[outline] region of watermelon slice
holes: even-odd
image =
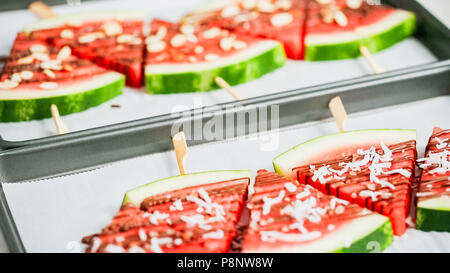
[[[292,59],[303,59],[303,54],[304,24],[306,16],[305,8],[308,0],[299,0],[263,1],[213,1],[203,8],[184,18],[185,21],[197,21],[201,20],[202,24],[221,27],[232,31],[236,33],[277,40],[283,43],[287,56]]]
[[[255,180],[254,191],[248,205],[250,209],[250,226],[244,238],[242,252],[360,252],[381,251],[391,244],[393,240],[392,228],[388,218],[338,198],[324,194],[308,185],[303,185],[295,181],[264,170],[260,170]]]
[[[151,27],[151,34],[146,39],[147,49],[146,54],[145,79],[147,91],[154,94],[167,93],[206,91],[219,88],[215,81],[216,76],[220,76],[231,85],[247,82],[257,78],[282,66],[286,59],[284,51],[280,43],[276,41],[260,39],[238,34],[232,34],[228,31],[215,27],[206,27],[198,25],[182,24],[176,24],[160,20],[153,20]]]
[[[121,209],[108,226],[104,228],[100,234],[96,234],[84,238],[83,242],[88,244],[87,252],[228,252],[236,232],[236,224],[240,218],[247,193],[247,188],[250,181],[250,171],[216,171],[176,176],[156,181],[129,191],[125,195]]]
[[[430,138],[426,151],[424,159],[418,160],[419,167],[423,169],[418,193],[416,194],[417,198],[417,207],[416,228],[425,231],[443,231],[450,232],[450,129],[444,130],[440,128],[435,128],[433,134]]]
[[[143,55],[144,47],[142,39],[143,31],[143,17],[140,13],[132,12],[97,12],[91,13],[75,14],[44,19],[33,25],[26,27],[24,31],[35,39],[39,39],[47,41],[53,46],[61,48],[67,45],[71,47],[74,54],[84,59],[87,59],[103,67],[117,71],[126,75],[126,84],[133,87],[140,87],[143,80]]]
[[[305,60],[314,61],[353,58],[360,56],[360,47],[365,46],[372,52],[376,52],[391,46],[412,35],[415,29],[415,15],[410,12],[393,8],[383,5],[371,5],[364,1],[359,8],[351,8],[347,6],[347,1],[343,0],[338,0],[332,5],[322,5],[315,1],[310,1],[308,8],[308,13],[306,25],[305,50]],[[342,19],[333,19],[334,12],[339,12]]]
[[[409,213],[411,188],[413,180],[416,155],[414,130],[360,130],[330,135],[311,140],[297,146],[274,159],[274,166],[276,171],[284,176],[295,178],[301,183],[310,185],[324,192],[378,212],[390,218],[395,235],[402,235],[406,230],[406,219]]]
[[[66,47],[59,49],[49,46],[42,41],[25,34],[19,33],[14,43],[13,47],[5,65],[0,80],[0,122],[23,121],[51,117],[50,107],[51,103],[57,105],[61,115],[78,112],[100,104],[122,93],[124,82],[124,76],[118,73],[100,67],[87,60],[82,60],[72,55],[70,48]]]

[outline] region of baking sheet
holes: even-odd
[[[233,99],[226,91],[220,90],[204,93],[195,93],[164,95],[149,95],[145,93],[145,88],[136,89],[126,87],[122,95],[99,106],[80,113],[68,115],[63,118],[70,131],[76,131],[154,116],[205,106],[232,101]],[[257,80],[237,86],[236,89],[248,98],[331,82],[365,76],[372,72],[363,58],[346,60],[321,62],[309,62],[289,60],[284,67]],[[416,38],[410,38],[388,49],[373,55],[377,61],[385,67],[388,71],[435,62],[437,58],[422,44]],[[207,0],[193,0],[189,1],[175,0],[161,2],[156,0],[146,1],[127,1],[127,9],[137,9],[142,10],[148,19],[155,17],[171,20],[176,20],[186,13]],[[52,119],[45,119],[37,121],[6,123],[0,123],[0,134],[4,140],[16,141],[40,138],[57,134]],[[11,25],[11,27],[0,29],[0,54],[9,52],[13,40],[16,34],[24,25],[34,22],[36,18],[29,11],[0,12],[0,23]],[[79,6],[58,6],[53,9],[57,14],[61,14],[98,9],[105,9],[105,1],[83,3]],[[107,5],[108,9],[123,9],[123,1],[108,1]],[[111,104],[119,104],[121,108],[112,108]],[[143,11],[143,6],[149,7]]]
[[[27,252],[76,252],[84,249],[79,243],[83,236],[98,232],[110,221],[119,208],[125,191],[154,180],[179,174],[174,152],[164,152],[122,161],[92,171],[27,183],[3,184],[4,190],[15,221]],[[272,170],[271,160],[278,154],[299,143],[318,136],[336,132],[337,128],[331,119],[307,123],[283,129],[277,134],[248,137],[190,147],[185,163],[187,172],[234,169],[250,169],[254,171],[264,168]],[[347,130],[375,128],[406,128],[417,129],[419,156],[423,151],[434,126],[450,129],[450,96],[443,96],[416,102],[368,111],[350,115],[347,125]],[[450,233],[426,232],[409,229],[404,237],[398,238],[386,252],[450,252]]]

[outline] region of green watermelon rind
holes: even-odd
[[[450,211],[449,202],[442,201],[441,197],[431,199],[427,200],[418,202],[417,208],[416,221],[416,229],[424,231],[437,231],[450,232]],[[443,198],[450,198],[447,196]]]
[[[340,43],[305,45],[305,60],[310,61],[318,61],[335,60],[355,58],[361,56],[360,47],[362,46],[366,46],[370,52],[375,53],[392,46],[412,35],[416,28],[416,18],[414,13],[408,12],[408,16],[402,21],[388,29],[370,36],[355,40],[352,40]]]
[[[385,223],[372,232],[366,236],[354,242],[348,247],[345,247],[332,252],[337,253],[372,253],[381,252],[393,243],[393,232],[390,220],[387,220]]]
[[[125,77],[118,73],[116,73],[115,80],[89,90],[77,92],[73,92],[60,96],[56,96],[16,99],[0,99],[0,122],[14,122],[36,120],[52,117],[50,109],[51,104],[54,104],[58,107],[59,115],[66,115],[82,111],[99,105],[121,94],[125,83]],[[38,95],[39,90],[35,91]]]
[[[211,69],[207,69],[196,71],[186,71],[179,73],[148,73],[148,69],[146,69],[145,80],[147,92],[151,94],[163,94],[189,92],[202,92],[221,88],[214,82],[217,76],[222,77],[225,81],[231,85],[235,85],[245,83],[258,78],[283,66],[286,61],[286,56],[283,48],[281,44],[277,42],[270,41],[273,45],[270,49],[255,56],[237,62],[216,67],[212,62]],[[147,65],[147,67],[153,67],[156,65]]]
[[[332,147],[339,147],[344,145],[353,146],[360,144],[362,140],[366,142],[370,141],[379,143],[380,141],[384,141],[386,145],[412,140],[416,140],[416,131],[409,129],[368,129],[366,130],[357,130],[327,135],[312,139],[296,146],[277,156],[273,161],[274,170],[281,175],[287,177],[291,176],[292,172],[292,168],[314,163],[307,160],[308,154],[316,155],[321,152],[325,153]]]
[[[189,187],[200,186],[218,182],[244,178],[248,178],[250,183],[252,172],[249,170],[227,170],[223,171],[214,171],[194,173],[175,176],[154,181],[130,190],[126,192],[121,205],[129,205],[139,206],[144,199],[150,196],[176,190],[178,190]]]

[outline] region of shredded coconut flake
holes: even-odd
[[[182,203],[181,199],[179,199],[174,202],[173,203],[170,207],[170,211],[177,211],[175,210],[182,211],[184,209]]]
[[[222,229],[221,231],[219,228],[219,230],[211,232],[206,233],[201,236],[205,239],[220,239],[224,237],[224,233]]]
[[[263,215],[266,215],[270,213],[271,207],[275,204],[280,203],[283,199],[285,195],[285,191],[283,190],[281,190],[279,194],[276,198],[271,198],[264,196],[263,199],[264,202],[263,207]]]
[[[292,182],[287,182],[289,183],[285,183],[284,186],[289,192],[295,192],[297,188]]]

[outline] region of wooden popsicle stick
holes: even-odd
[[[387,72],[385,71],[387,70],[375,61],[372,55],[366,46],[361,46],[360,49],[361,54],[362,54],[367,62],[374,72],[375,74],[379,74]]]
[[[68,133],[68,129],[61,119],[57,106],[54,104],[52,104],[51,107],[51,111],[54,122],[57,130],[57,134],[59,135]]]
[[[329,105],[328,105],[331,112],[339,128],[340,133],[345,131],[345,123],[348,117],[347,118],[347,113],[340,97],[338,96],[330,100]]]
[[[245,97],[233,88],[222,78],[217,76],[215,79],[215,81],[220,87],[224,89],[229,93],[237,100],[244,100],[245,98]]]
[[[181,175],[185,175],[184,163],[184,159],[187,154],[187,146],[185,136],[183,131],[180,132],[173,136],[172,140],[177,159],[179,170]]]
[[[36,2],[32,2],[29,6],[29,10],[40,18],[46,19],[47,18],[55,17],[57,15],[55,15],[50,7],[44,3],[40,1],[34,1]]]

